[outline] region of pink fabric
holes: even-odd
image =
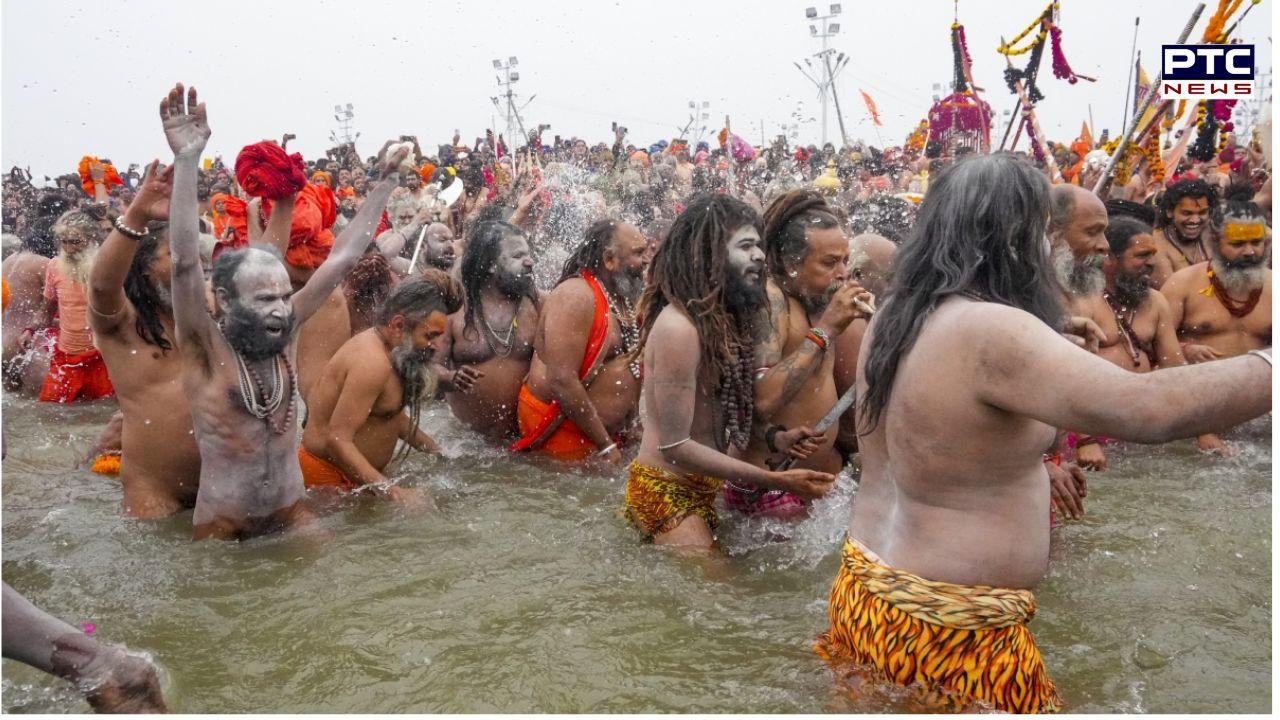
[[[1073,432],[1068,432],[1066,439],[1067,444],[1069,448],[1075,449],[1078,443],[1079,435]],[[1097,436],[1096,439],[1100,445],[1109,445],[1117,442],[1115,439],[1104,436]]]
[[[769,491],[762,494],[741,492],[727,482],[723,489],[723,496],[726,507],[749,516],[759,516],[787,520],[803,517],[807,514],[808,507],[806,502],[797,495],[780,491]]]
[[[44,289],[44,299],[57,301],[59,324],[60,330],[58,344],[59,349],[68,354],[80,354],[94,349],[91,329],[87,317],[87,298],[85,286],[75,282],[61,273],[59,263],[56,258],[47,264]]]

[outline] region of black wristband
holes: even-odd
[[[786,431],[786,427],[776,424],[769,427],[765,432],[765,439],[768,450],[773,453],[781,452],[776,446],[774,441],[777,433],[779,432]]]

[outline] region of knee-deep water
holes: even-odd
[[[444,460],[411,456],[402,473],[434,494],[440,511],[416,516],[379,497],[356,497],[320,511],[325,540],[286,536],[235,543],[190,541],[191,511],[157,522],[122,517],[118,481],[72,468],[114,410],[110,402],[68,408],[6,397],[3,420],[8,457],[3,463],[3,578],[42,608],[76,625],[92,622],[98,638],[150,653],[161,668],[169,708],[181,712],[869,712],[904,710],[900,693],[872,691],[852,700],[836,689],[832,674],[809,648],[826,623],[826,601],[857,482],[848,474],[804,523],[791,529],[722,512],[723,557],[695,558],[649,546],[618,516],[625,480],[624,468],[570,466],[499,452],[459,426],[441,403],[424,412],[424,426],[446,447]],[[1190,440],[1159,447],[1108,446],[1109,471],[1091,474],[1085,520],[1054,529],[1049,577],[1037,588],[1038,614],[1030,626],[1071,712],[1268,712],[1271,707],[1271,421],[1263,418],[1227,435],[1236,456],[1226,460],[1198,455]],[[68,684],[6,659],[1,686],[4,712],[84,712],[89,707]]]

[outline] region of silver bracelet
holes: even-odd
[[[615,442],[606,447],[597,453],[597,456],[602,457],[608,454],[617,448],[617,443]]]
[[[687,437],[683,439],[676,442],[664,445],[659,445],[657,450],[664,452],[668,450],[673,449],[691,440],[691,437]]]
[[[146,230],[139,231],[129,227],[125,224],[123,215],[119,215],[114,222],[114,226],[119,232],[127,237],[137,240],[143,239],[146,235]]]
[[[1273,361],[1271,357],[1261,350],[1257,349],[1250,350],[1245,354],[1255,355],[1263,359],[1267,362],[1269,366],[1273,366]]]

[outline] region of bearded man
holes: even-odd
[[[530,368],[534,337],[538,327],[540,298],[533,282],[534,261],[527,238],[519,228],[502,221],[483,221],[469,228],[459,272],[465,298],[462,310],[451,315],[448,335],[442,342],[440,354],[446,367],[438,371],[453,414],[467,426],[494,441],[503,442],[518,433],[517,406],[521,387]]]
[[[453,231],[446,224],[439,222],[434,222],[427,226],[424,237],[421,256],[426,265],[440,270],[446,273],[452,273],[457,260],[457,245]]]
[[[601,220],[589,227],[583,242],[566,262],[557,285],[543,303],[528,377],[520,389],[518,415],[521,438],[513,447],[514,451],[535,450],[569,462],[595,454],[615,463],[622,459],[617,440],[634,422],[638,408],[641,372],[636,350],[639,338],[634,309],[643,289],[649,243],[636,227],[619,221]]]
[[[1207,246],[1213,239],[1204,235],[1210,216],[1218,206],[1219,201],[1216,189],[1203,179],[1180,180],[1166,189],[1158,204],[1157,230],[1153,237],[1157,245],[1156,269],[1152,277],[1152,287],[1162,289],[1164,284],[1174,273],[1190,266],[1206,262],[1211,258]]]
[[[1062,426],[1149,444],[1192,436],[1265,414],[1272,404],[1269,354],[1143,374],[1128,372],[1071,344],[1058,333],[1065,317],[1058,288],[1043,281],[1050,273],[1045,227],[1050,202],[1048,180],[1030,164],[1000,152],[961,159],[932,182],[914,232],[897,251],[888,297],[869,326],[859,361],[857,381],[861,479],[829,605],[830,629],[819,638],[816,651],[852,680],[871,669],[891,681],[965,709],[979,704],[998,711],[1027,713],[1059,710],[1062,704],[1028,628],[1035,610],[1034,588],[1049,566],[1049,487],[1042,455]]]
[[[1170,306],[1164,296],[1149,285],[1157,253],[1151,227],[1132,217],[1111,217],[1106,233],[1110,253],[1104,266],[1105,286],[1099,294],[1081,296],[1069,294],[1070,311],[1073,315],[1087,317],[1097,323],[1104,333],[1097,355],[1124,369],[1141,373],[1158,369],[1186,365],[1178,340]],[[1075,448],[1077,464],[1087,469],[1106,470],[1107,460],[1101,444],[1106,440],[1086,435],[1071,433],[1066,442]],[[1197,445],[1201,450],[1225,453],[1227,448],[1215,434],[1197,436]]]
[[[779,431],[814,424],[834,406],[838,398],[834,368],[840,340],[855,319],[866,317],[857,306],[874,300],[859,284],[847,280],[849,244],[836,217],[821,194],[812,190],[794,190],[776,198],[764,215],[764,244],[770,270],[766,287],[770,304],[757,321],[759,335],[754,350],[757,362],[754,387],[755,421],[764,428],[762,439],[752,442],[740,456],[744,460],[761,468],[778,463],[784,454],[773,438]],[[807,512],[807,504],[798,496],[769,492],[735,483],[725,484],[725,505],[740,512],[784,518],[800,517]],[[817,450],[798,466],[838,475],[845,461],[835,444],[839,428],[833,425],[821,439]],[[844,355],[857,358],[856,342]]]
[[[1048,228],[1052,249],[1051,260],[1060,285],[1070,296],[1094,296],[1101,292],[1105,284],[1105,276],[1102,269],[1107,259],[1109,248],[1105,234],[1109,220],[1105,205],[1092,193],[1078,186],[1064,184],[1053,187],[1050,195],[1052,204]]]
[[[50,358],[49,371],[41,388],[39,400],[43,402],[67,403],[77,400],[91,400],[113,396],[114,389],[99,351],[95,345],[88,319],[87,302],[88,277],[101,232],[96,219],[82,211],[69,211],[60,217],[52,228],[59,243],[59,253],[46,267],[44,297],[48,302],[46,310],[50,319],[57,313],[57,340]]]
[[[423,275],[398,283],[377,310],[376,325],[349,339],[326,366],[315,392],[298,457],[306,487],[331,487],[347,492],[369,486],[404,504],[417,505],[431,502],[421,490],[390,484],[385,475],[398,441],[404,441],[405,456],[410,448],[430,454],[440,451],[436,443],[418,425],[420,404],[425,397],[429,364],[447,327],[447,316],[461,307],[461,290],[453,280],[439,270],[429,269]]]
[[[1271,271],[1268,266],[1271,233],[1261,212],[1250,200],[1232,199],[1214,212],[1210,227],[1215,241],[1209,244],[1211,255],[1210,261],[1190,266],[1175,273],[1162,289],[1172,309],[1171,321],[1176,329],[1188,362],[1199,363],[1238,356],[1248,351],[1271,346]]]
[[[623,510],[645,539],[659,544],[706,550],[715,547],[714,531],[719,521],[713,504],[726,480],[791,493],[808,500],[828,493],[835,479],[831,474],[800,468],[783,471],[767,470],[731,457],[728,449],[745,450],[753,434],[755,321],[765,306],[765,254],[761,248],[759,216],[744,202],[711,192],[693,197],[654,256],[639,309],[645,376],[642,390],[648,411],[639,453],[630,467]],[[775,434],[774,445],[800,458],[812,451],[813,433],[802,427]]]
[[[171,208],[170,243],[175,330],[183,364],[183,383],[201,456],[201,477],[193,518],[194,538],[240,539],[283,529],[308,516],[303,506],[305,491],[296,452],[298,383],[293,368],[298,327],[318,310],[367,248],[390,191],[398,181],[396,170],[407,150],[379,159],[382,179],[311,278],[295,293],[283,261],[269,249],[254,246],[222,253],[214,264],[212,284],[222,321],[214,322],[207,309],[199,255],[196,192],[199,157],[210,135],[205,106],[197,103],[196,89],[186,92],[179,83],[161,103],[160,113],[167,141],[175,154]]]

